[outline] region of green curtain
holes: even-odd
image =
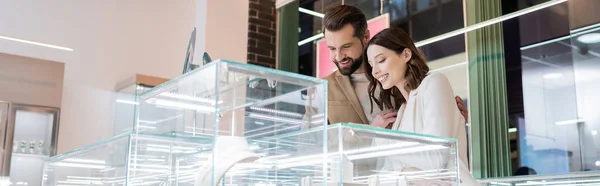
[[[299,47],[298,48],[299,36],[298,30],[299,24],[299,14],[298,9],[299,5],[299,1],[294,1],[278,9],[279,15],[278,26],[279,24],[278,47],[277,63],[278,63],[277,69],[294,73],[299,73],[298,51]]]
[[[511,175],[511,167],[508,134],[508,115],[506,81],[506,74],[504,53],[503,32],[503,27],[502,23],[498,23],[467,33],[467,50],[469,62],[470,102],[472,154],[472,159],[473,175],[477,178],[481,178],[502,177]],[[468,26],[498,17],[502,15],[501,0],[465,0],[466,6],[466,14]]]

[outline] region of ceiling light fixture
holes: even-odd
[[[552,43],[555,43],[559,41],[565,40],[588,33],[593,32],[600,30],[600,23],[577,29],[570,31],[570,35],[565,36],[545,41],[537,43],[536,43],[526,46],[520,48],[521,50],[525,50],[541,46]]]
[[[303,40],[298,43],[298,46],[301,46],[305,44],[320,38],[324,36],[324,34],[322,33],[315,35],[309,38]]]
[[[119,99],[115,101],[118,103],[121,103],[135,105],[139,105],[139,103],[134,101],[124,100]]]
[[[530,7],[522,10],[501,16],[482,22],[466,27],[456,30],[424,40],[415,43],[416,47],[421,47],[433,43],[472,31],[488,26],[498,23],[523,15],[546,8],[568,1],[566,0],[553,0],[547,2]],[[297,44],[300,46],[325,36],[321,33],[301,41]]]
[[[545,79],[558,79],[564,76],[563,75],[562,73],[546,73],[548,74],[544,74],[543,77]]]
[[[523,15],[536,11],[549,7],[568,1],[566,0],[553,0],[515,12],[501,16],[482,22],[466,27],[434,37],[415,43],[416,46],[419,47],[446,39],[462,34],[498,23]]]
[[[600,33],[587,33],[589,34],[585,34],[578,37],[577,40],[582,43],[587,44],[591,44],[600,43]]]
[[[430,70],[430,72],[440,71],[452,68],[461,66],[466,65],[467,65],[467,64],[466,60],[465,62],[462,62],[446,66],[443,67]]]
[[[573,124],[582,123],[586,121],[582,119],[575,119],[573,120],[567,120],[563,121],[555,122],[556,125],[566,125]]]
[[[324,14],[322,13],[321,13],[314,11],[299,7],[301,8],[297,9],[300,11],[298,12],[301,12],[311,15],[322,18],[324,18]]]
[[[0,35],[0,39],[3,39],[18,42],[34,45],[51,48],[67,51],[74,51],[73,49],[65,47],[54,45],[43,43],[32,41],[21,39],[10,37]]]

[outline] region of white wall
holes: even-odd
[[[60,0],[50,2],[27,0],[20,1],[0,0],[0,36],[6,36],[73,48],[72,52],[64,51],[4,40],[0,39],[0,53],[4,53],[61,62],[65,64],[64,85],[62,96],[61,119],[58,149],[59,153],[79,147],[111,136],[114,113],[114,88],[116,83],[137,73],[168,78],[173,78],[181,74],[189,37],[193,27],[197,27],[199,36],[196,45],[196,57],[206,50],[214,60],[220,58],[245,63],[247,58],[248,0],[181,0],[175,1],[141,0],[118,1],[114,0],[92,1]]]
[[[204,51],[208,52],[212,59],[225,59],[242,63],[247,63],[248,20],[249,12],[249,0],[196,0],[197,7],[196,11],[196,25],[205,25],[205,30],[200,30],[197,34],[197,39],[195,55],[195,59],[201,59],[201,55]]]
[[[73,52],[64,51],[4,40],[0,39],[0,53],[5,53],[49,60],[65,63],[64,87],[62,97],[62,108],[58,152],[62,152],[76,148],[110,136],[112,132],[114,101],[113,92],[115,84],[121,80],[137,73],[169,78],[176,77],[181,72],[190,33],[195,21],[195,0],[166,1],[152,0],[138,0],[120,1],[116,0],[88,1],[67,0],[45,1],[22,0],[18,1],[0,0],[0,35],[74,48]]]

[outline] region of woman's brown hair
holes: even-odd
[[[364,61],[368,61],[367,50],[372,45],[377,45],[393,51],[398,54],[401,54],[405,49],[409,49],[412,53],[411,58],[407,64],[407,69],[405,73],[406,84],[403,88],[408,91],[414,90],[418,87],[429,72],[429,68],[426,63],[426,59],[421,51],[417,49],[414,43],[408,34],[403,29],[391,27],[381,31],[372,38],[365,47],[363,55]],[[386,90],[385,91],[379,81],[372,76],[372,67],[366,63],[366,72],[365,74],[370,82],[368,90],[371,104],[371,114],[373,111],[373,100],[382,111],[384,107],[387,109],[398,109],[406,100],[402,95],[399,89],[396,86]],[[379,99],[375,97],[375,90],[379,87],[380,91]]]

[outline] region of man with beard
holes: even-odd
[[[396,120],[397,110],[401,105],[394,105],[392,109],[384,107],[380,109],[377,105],[373,105],[368,94],[368,88],[369,82],[365,74],[364,65],[368,65],[362,58],[364,46],[370,38],[366,17],[358,8],[352,6],[342,5],[331,9],[325,13],[323,22],[325,38],[330,54],[332,62],[336,64],[338,70],[329,75],[324,78],[328,81],[328,117],[329,123],[349,122],[350,123],[367,124],[377,127],[386,128]],[[461,99],[457,96],[457,104],[466,122],[468,117],[467,110]],[[377,90],[374,95],[380,95]]]

